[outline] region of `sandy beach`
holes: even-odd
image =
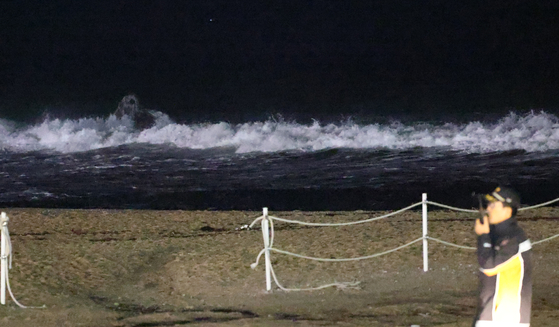
[[[272,292],[266,292],[263,259],[255,269],[249,268],[264,245],[260,229],[247,230],[239,228],[260,216],[260,212],[226,211],[75,210],[6,208],[13,247],[13,267],[9,272],[11,287],[18,301],[27,306],[47,306],[42,309],[21,309],[7,295],[7,305],[0,307],[0,323],[4,326],[177,326],[194,324],[204,326],[387,326],[470,326],[475,309],[477,289],[477,264],[474,252],[429,241],[429,272],[423,272],[421,241],[402,250],[373,259],[340,263],[314,262],[272,252],[272,262],[280,283],[287,288],[315,287],[336,282],[360,282],[356,287],[332,287],[316,291],[286,292],[274,287]],[[310,227],[275,223],[275,248],[315,257],[348,258],[368,255],[394,248],[421,237],[421,215],[419,211],[409,211],[387,219],[350,227]],[[556,326],[559,315],[559,267],[557,239],[534,245],[535,270],[532,326]],[[475,246],[472,214],[443,211],[429,211],[429,236],[468,246]],[[559,233],[559,209],[550,207],[521,212],[518,220],[533,242]],[[274,216],[311,222],[356,221],[381,215],[386,212],[279,212],[269,211]]]

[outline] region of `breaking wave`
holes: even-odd
[[[472,153],[517,150],[535,152],[559,149],[559,119],[555,116],[542,111],[522,115],[511,113],[495,122],[481,122],[434,124],[419,122],[415,123],[359,124],[350,120],[338,123],[323,124],[318,121],[308,124],[271,119],[266,121],[248,122],[240,124],[221,123],[177,124],[163,113],[155,112],[156,122],[154,126],[143,131],[135,130],[133,122],[128,116],[118,120],[113,114],[107,118],[86,118],[74,120],[47,119],[41,123],[21,127],[10,121],[0,119],[0,149],[17,152],[49,150],[65,153],[77,152],[135,143],[170,144],[180,148],[205,149],[220,147],[234,147],[237,153],[291,151],[314,151],[331,148],[374,149],[398,149],[442,147],[447,149]]]

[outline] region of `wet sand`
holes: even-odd
[[[272,262],[280,283],[287,288],[304,288],[339,282],[360,282],[356,287],[333,287],[311,292],[285,292],[274,286],[272,292],[266,292],[263,259],[255,269],[250,268],[263,244],[261,230],[238,229],[260,216],[260,212],[230,211],[170,211],[21,209],[0,209],[7,212],[14,253],[13,266],[9,273],[12,290],[22,304],[32,306],[46,305],[46,309],[21,309],[8,297],[6,306],[0,306],[0,323],[4,326],[164,326],[200,325],[205,326],[409,326],[413,324],[424,326],[470,326],[475,309],[477,288],[477,264],[474,251],[460,249],[429,241],[429,272],[423,272],[421,241],[396,252],[372,259],[340,263],[314,262],[272,252]],[[421,216],[419,211],[410,211],[387,219],[349,227],[308,227],[275,222],[275,248],[315,257],[342,258],[365,256],[391,249],[421,237]],[[558,239],[534,245],[535,269],[532,326],[556,326],[559,315],[559,250]],[[476,246],[472,223],[476,215],[433,210],[429,214],[429,236],[468,246]],[[519,220],[533,242],[559,233],[559,208],[543,208],[519,213]],[[385,212],[270,212],[271,216],[315,222],[355,221],[380,215]]]

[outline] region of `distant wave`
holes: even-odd
[[[227,123],[179,124],[174,122],[165,114],[156,111],[156,124],[152,128],[140,131],[134,129],[132,120],[126,116],[119,120],[113,115],[107,118],[86,118],[74,120],[48,119],[38,124],[20,127],[10,121],[0,119],[0,149],[17,152],[24,152],[40,150],[50,150],[66,153],[85,151],[134,143],[171,144],[181,148],[204,149],[219,147],[234,147],[238,153],[257,152],[272,152],[293,150],[314,151],[331,148],[376,149],[398,149],[443,147],[452,150],[474,153],[515,150],[534,152],[559,149],[559,119],[555,116],[542,111],[520,115],[512,113],[493,123],[472,122],[461,124],[400,123],[361,125],[350,120],[336,124],[322,124],[317,121],[311,124],[271,120],[260,122],[248,122],[236,125]]]

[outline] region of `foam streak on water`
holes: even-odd
[[[51,150],[63,153],[73,153],[136,143],[159,144],[169,144],[180,148],[205,149],[224,147],[234,148],[237,153],[289,151],[293,150],[306,152],[334,148],[403,150],[413,148],[441,148],[469,153],[485,153],[497,151],[523,150],[529,152],[539,152],[559,149],[559,118],[544,112],[533,112],[523,115],[512,113],[495,122],[472,122],[460,124],[449,123],[443,124],[418,123],[360,124],[351,121],[323,124],[317,121],[310,124],[272,120],[239,124],[222,123],[177,124],[164,114],[157,111],[155,127],[141,131],[135,130],[130,118],[117,119],[114,115],[107,118],[86,118],[75,120],[48,119],[39,124],[16,127],[15,123],[0,119],[0,149],[18,153],[40,150]]]

